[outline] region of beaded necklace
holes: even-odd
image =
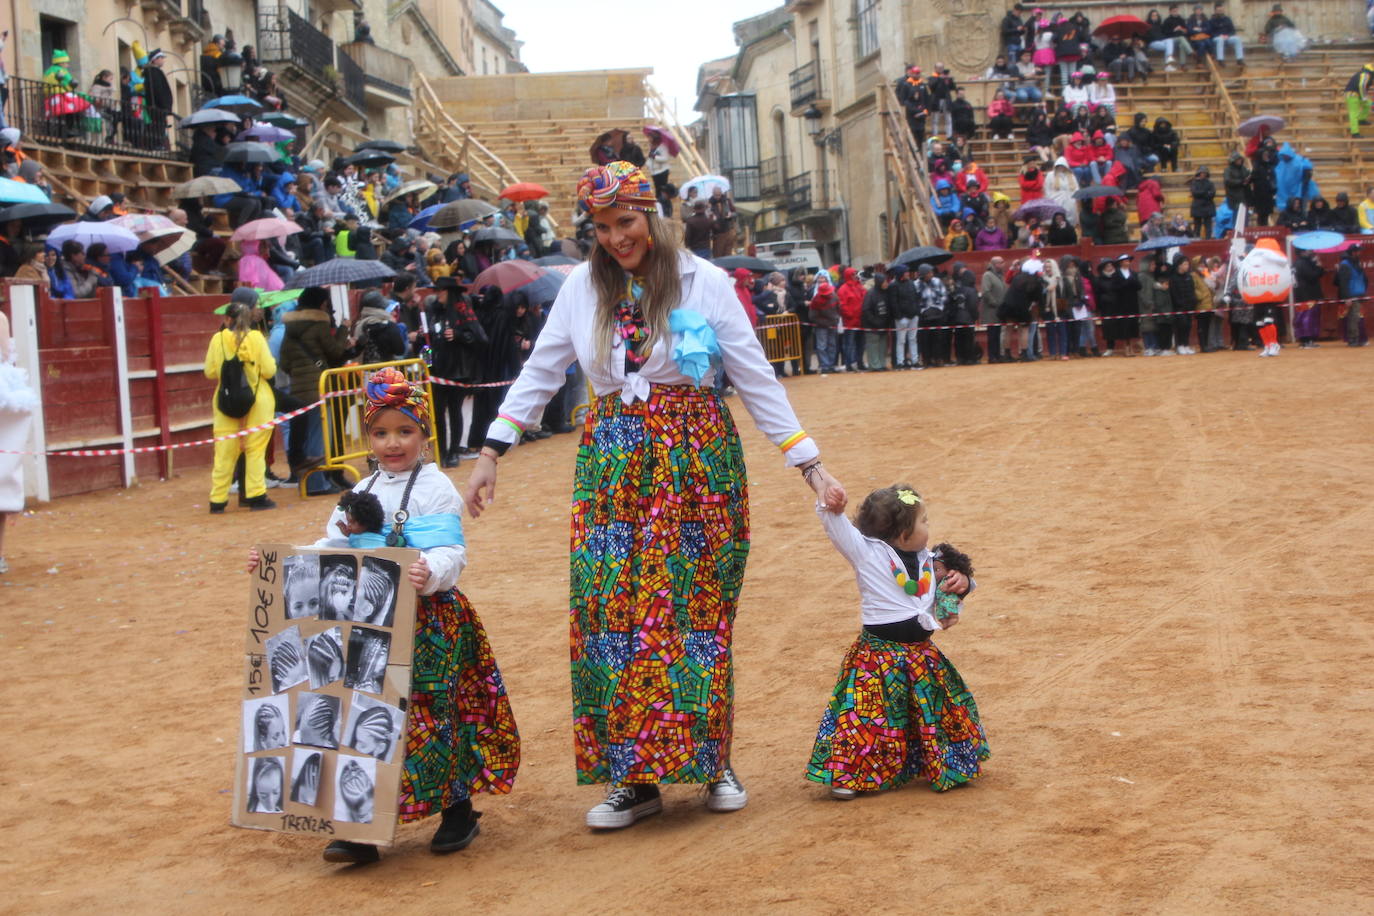
[[[919,579],[910,578],[904,568],[900,566],[889,558],[891,570],[897,584],[906,594],[918,597],[922,596],[928,592],[933,578],[933,571],[922,564],[921,573]]]
[[[642,283],[637,279],[629,275],[626,282],[626,296],[618,306],[617,315],[618,332],[625,345],[625,371],[627,375],[638,372],[648,358],[649,354],[639,352],[640,347],[648,337],[648,329],[639,304],[643,291]]]

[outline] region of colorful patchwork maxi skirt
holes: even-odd
[[[510,793],[520,761],[520,739],[503,683],[483,626],[468,600],[457,588],[418,599],[410,703],[406,723],[405,750],[398,807],[401,822],[421,819],[480,792]]]
[[[732,628],[749,547],[746,473],[739,437],[728,408],[713,389],[654,385],[648,400],[626,405],[617,394],[596,398],[589,411],[576,464],[571,543],[571,667],[576,764],[578,784],[704,783],[716,780],[729,761],[733,714]]]
[[[845,655],[836,689],[822,719],[806,775],[809,780],[862,792],[889,789],[918,778],[940,792],[980,776],[980,764],[990,753],[973,696],[954,667],[930,640],[917,643],[892,642],[862,632]]]

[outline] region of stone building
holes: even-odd
[[[790,0],[773,11],[734,23],[737,55],[702,66],[696,107],[703,117],[693,128],[714,169],[732,178],[737,202],[758,241],[816,239],[826,262],[872,263],[893,255],[892,219],[905,218],[887,173],[877,88],[894,83],[911,63],[929,70],[938,62],[948,66],[976,106],[984,99],[977,81],[999,51],[999,23],[1011,0]],[[1344,41],[1370,34],[1363,21],[1365,3],[1349,0],[1308,0],[1288,4],[1289,13],[1313,40]],[[1248,43],[1261,33],[1271,2],[1232,0],[1230,12]],[[1094,21],[1122,13],[1139,15],[1164,4],[1076,0],[1062,9],[1082,10]]]

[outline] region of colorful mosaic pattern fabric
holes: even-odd
[[[479,792],[510,793],[520,761],[520,739],[503,683],[482,624],[465,596],[455,589],[418,599],[410,703],[406,725],[406,743],[398,811],[402,822],[419,820]]]
[[[729,760],[733,715],[732,627],[749,548],[746,474],[739,437],[727,407],[712,389],[655,385],[647,400],[625,405],[618,393],[597,398],[592,405],[577,458],[571,537],[571,660],[576,770],[579,784],[704,783],[715,780]]]
[[[891,789],[916,778],[940,792],[980,776],[980,764],[990,753],[973,696],[954,667],[931,641],[907,644],[883,640],[862,632],[845,655],[836,689],[823,716],[805,777],[828,785],[862,791]]]

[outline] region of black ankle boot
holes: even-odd
[[[379,861],[380,855],[377,847],[369,844],[342,840],[335,840],[328,845],[324,851],[323,856],[325,861],[344,864],[370,864]]]
[[[431,842],[431,852],[441,854],[461,850],[470,844],[481,831],[477,821],[482,813],[473,811],[471,800],[463,800],[443,810],[442,821]]]

